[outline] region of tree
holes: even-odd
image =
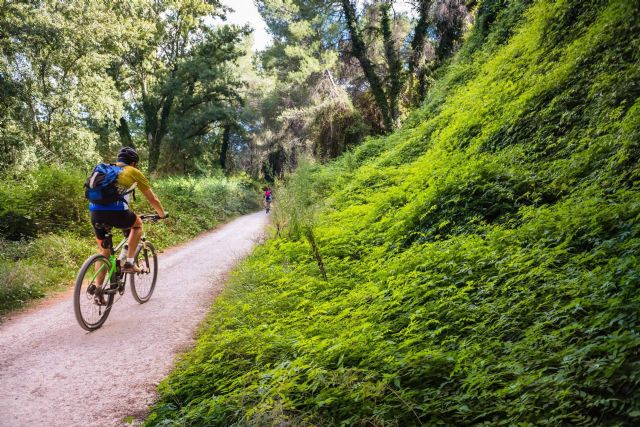
[[[135,10],[138,19],[147,24],[149,37],[144,38],[124,58],[124,64],[129,70],[130,87],[139,103],[144,122],[144,133],[149,152],[149,173],[157,169],[164,139],[172,131],[186,141],[202,136],[211,130],[211,124],[224,118],[229,106],[221,105],[238,100],[233,88],[238,86],[228,74],[228,63],[238,57],[235,46],[246,30],[234,27],[220,26],[213,28],[207,23],[216,18],[223,18],[225,10],[218,1],[178,0],[166,0],[138,6]]]
[[[408,52],[401,52],[408,43],[398,43],[397,38],[406,38],[408,34],[394,34],[393,22],[406,18],[399,16],[392,18],[393,2],[388,0],[373,3],[368,7],[379,11],[379,31],[384,48],[384,56],[386,67],[376,67],[376,62],[372,55],[373,49],[366,45],[355,3],[351,0],[341,0],[342,7],[351,43],[351,53],[358,59],[369,84],[377,105],[383,117],[386,131],[390,131],[398,125],[400,113],[399,108],[400,98],[405,81],[409,81],[409,89],[414,106],[422,102],[426,93],[430,61],[432,70],[452,54],[464,32],[464,25],[469,16],[465,1],[458,0],[418,0],[413,4],[417,16],[409,45],[412,49]],[[406,65],[404,68],[400,59],[406,57]],[[409,79],[403,75],[404,69],[408,70]],[[417,82],[417,89],[412,86]]]
[[[167,141],[185,159],[213,152],[209,157],[217,162],[224,134],[221,129],[236,122],[242,106],[242,80],[234,63],[244,52],[243,40],[248,33],[248,29],[219,24],[226,10],[218,0],[133,0],[115,3],[100,0],[93,2],[0,2],[0,149],[0,170],[22,165],[27,167],[48,162],[76,164],[111,157],[120,145],[137,146],[149,159],[149,172],[157,171]]]
[[[471,21],[470,9],[475,6],[476,1],[448,0],[417,0],[414,4],[417,14],[417,21],[411,43],[411,58],[409,65],[411,79],[409,86],[413,106],[418,106],[425,98],[428,84],[427,80],[429,75],[456,51],[462,39],[467,23]]]
[[[427,74],[426,54],[425,50],[427,39],[427,33],[429,25],[429,13],[433,0],[418,0],[414,6],[417,11],[417,21],[413,32],[413,36],[411,42],[411,58],[409,62],[409,90],[412,104],[416,105],[420,104],[426,95],[427,84],[426,80]]]
[[[262,0],[257,3],[273,37],[275,44],[259,55],[260,61],[256,71],[262,78],[274,82],[268,91],[264,91],[256,108],[260,110],[259,126],[252,132],[259,146],[265,147],[264,168],[265,175],[278,177],[288,169],[294,167],[301,153],[313,154],[322,159],[337,157],[347,146],[356,144],[368,133],[369,125],[361,117],[348,92],[348,87],[358,91],[361,86],[359,69],[341,62],[341,51],[344,40],[340,9],[333,3],[319,0],[296,1]],[[357,81],[352,82],[351,71],[355,71]]]
[[[174,114],[170,115],[169,128],[169,135],[174,142],[179,140],[183,150],[208,141],[205,136],[215,130],[222,129],[222,140],[220,145],[219,162],[222,169],[226,168],[226,153],[231,135],[231,131],[237,128],[238,115],[243,105],[241,93],[244,84],[234,63],[245,53],[243,39],[248,33],[248,29],[231,26],[222,26],[212,30],[207,30],[204,39],[178,67],[176,75]]]
[[[367,53],[367,48],[360,27],[355,5],[351,0],[341,0],[343,10],[351,42],[351,53],[357,58],[368,81],[374,98],[383,118],[385,131],[391,131],[394,127],[394,120],[388,96],[393,96],[393,93],[386,94],[382,82],[375,69],[373,61],[369,57]],[[390,47],[391,43],[389,40],[388,44]],[[390,31],[388,27],[385,31]],[[395,100],[390,101],[395,104]],[[387,13],[390,9],[386,8]]]
[[[81,2],[3,2],[0,6],[0,80],[3,86],[2,105],[5,110],[0,128],[2,144],[12,152],[11,156],[3,161],[3,168],[32,164],[44,161],[69,162],[84,162],[96,158],[96,135],[88,127],[88,120],[110,120],[120,115],[121,107],[118,93],[111,79],[104,72],[111,60],[119,51],[118,38],[121,27],[112,10],[104,3],[88,4]]]
[[[418,0],[413,5],[415,14],[395,13],[396,2],[389,0],[374,0],[364,3],[351,0],[261,0],[256,3],[274,39],[274,45],[262,54],[262,68],[273,75],[277,82],[272,93],[265,95],[265,127],[262,131],[269,141],[269,150],[275,154],[266,158],[271,170],[280,171],[283,157],[295,163],[296,152],[309,149],[320,159],[335,157],[351,143],[357,143],[366,134],[392,131],[400,122],[404,110],[420,104],[427,92],[430,73],[454,50],[463,28],[464,3],[454,0]],[[437,49],[441,39],[443,49]],[[457,30],[449,30],[455,23]]]

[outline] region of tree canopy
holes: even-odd
[[[214,154],[220,146],[206,137],[228,122],[242,102],[240,94],[243,83],[234,64],[244,52],[242,40],[250,33],[248,29],[218,23],[226,14],[219,1],[176,0],[152,2],[138,0],[129,2],[84,1],[31,3],[23,2],[3,2],[0,11],[1,50],[0,79],[3,88],[1,101],[3,116],[0,126],[0,143],[4,148],[0,166],[3,170],[30,167],[44,162],[89,163],[110,155],[122,144],[146,149],[149,171],[153,172],[160,166],[163,149],[181,154],[196,155],[207,150]],[[187,171],[194,171],[191,162]]]
[[[166,174],[243,170],[254,176],[272,179],[295,167],[301,154],[325,161],[360,143],[366,136],[392,132],[410,109],[422,103],[435,69],[454,52],[470,19],[474,3],[457,0],[415,1],[407,11],[398,9],[399,2],[385,0],[357,3],[350,0],[256,0],[274,43],[261,52],[251,51],[251,28],[224,24],[227,9],[217,0],[136,0],[112,3],[105,0],[77,1],[3,2],[0,6],[0,113],[0,174],[29,169],[45,163],[88,164],[110,157],[121,145],[134,146],[142,152],[148,171]]]

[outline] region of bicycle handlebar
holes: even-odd
[[[158,214],[145,214],[139,215],[140,219],[143,221],[151,221],[155,222],[159,220],[168,218],[170,213],[166,212],[165,213],[165,217],[161,218]]]

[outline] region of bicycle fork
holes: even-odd
[[[139,262],[138,265],[139,268],[143,268],[143,272],[147,273],[151,272],[149,266],[150,264],[148,255],[146,237],[142,236],[141,238],[139,251],[142,253],[144,260],[144,266],[141,266]]]

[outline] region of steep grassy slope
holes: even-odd
[[[285,233],[263,245],[239,270],[217,303],[197,346],[160,387],[162,398],[147,421],[149,425],[532,425],[636,425],[640,423],[640,309],[638,256],[640,245],[640,5],[631,1],[485,1],[474,35],[431,92],[425,106],[408,120],[403,129],[386,138],[372,140],[328,167],[303,167],[279,194],[292,205],[275,207],[294,216],[310,207],[304,200],[325,200],[312,227],[329,277],[325,283],[303,233]]]

